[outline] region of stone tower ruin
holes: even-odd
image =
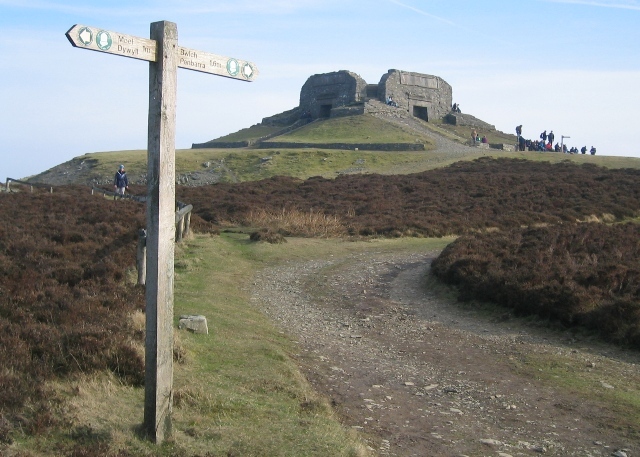
[[[389,70],[387,74],[383,75],[378,85],[378,98],[384,102],[390,95],[399,108],[405,109],[413,116],[428,121],[432,119],[441,119],[451,111],[452,101],[452,87],[440,77],[412,72],[396,70]]]
[[[432,119],[440,119],[450,112],[452,101],[452,88],[446,81],[436,76],[392,69],[382,77],[377,85],[369,85],[357,74],[344,70],[311,76],[301,88],[299,111],[314,119],[333,117],[349,114],[360,114],[366,111],[365,101],[375,99],[384,103],[390,96],[400,109],[406,110],[410,115],[428,121]]]
[[[346,70],[314,75],[309,77],[301,89],[299,106],[288,111],[263,119],[261,124],[296,128],[311,120],[363,114],[367,113],[377,115],[383,112],[387,115],[396,115],[403,118],[412,117],[428,122],[436,119],[455,125],[495,130],[495,126],[489,124],[469,114],[452,111],[452,86],[437,76],[392,69],[382,76],[378,84],[367,84],[363,78],[356,74]],[[393,107],[385,104],[390,96],[394,103]]]
[[[331,117],[332,108],[347,106],[364,102],[366,98],[367,83],[359,75],[345,70],[335,72],[315,75],[308,78],[301,90],[299,108],[305,113],[310,114],[313,119]]]

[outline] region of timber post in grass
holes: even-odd
[[[144,428],[147,434],[154,442],[159,443],[170,437],[172,428],[171,418],[173,398],[173,307],[175,226],[175,131],[177,68],[179,67],[245,81],[253,81],[258,75],[257,67],[249,62],[194,50],[178,46],[177,24],[165,20],[150,24],[150,40],[80,25],[75,25],[65,34],[72,45],[81,48],[149,61],[148,165],[147,188],[146,287],[145,389]]]
[[[173,398],[173,309],[175,214],[175,132],[177,67],[177,24],[166,22],[151,23],[150,38],[156,42],[157,62],[150,63],[149,80],[148,147],[147,205],[147,242],[145,373],[145,394],[144,425],[147,433],[155,442],[162,442],[171,435],[171,418]]]

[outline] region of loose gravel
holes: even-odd
[[[459,303],[443,294],[442,287],[428,278],[430,261],[438,253],[430,252],[389,254],[373,250],[357,254],[336,254],[330,259],[288,263],[262,272],[255,279],[252,294],[254,303],[299,344],[296,359],[311,383],[330,399],[346,425],[360,431],[376,454],[387,456],[529,456],[533,455],[592,456],[610,456],[617,452],[630,456],[639,449],[638,443],[607,428],[607,411],[565,391],[517,373],[513,363],[532,353],[560,354],[584,364],[585,369],[595,369],[604,362],[617,364],[621,374],[638,375],[638,361],[610,348],[591,349],[569,335],[544,328],[533,328],[505,313],[497,316]],[[594,385],[594,393],[615,386]]]

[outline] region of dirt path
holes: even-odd
[[[430,261],[436,253],[396,253],[367,252],[358,254],[337,254],[328,261],[293,262],[261,273],[255,280],[252,300],[300,344],[296,356],[304,372],[317,389],[329,397],[346,424],[361,431],[375,451],[384,456],[528,456],[535,455],[582,456],[638,456],[639,442],[609,428],[610,413],[598,405],[573,395],[569,391],[518,373],[514,368],[529,354],[555,354],[589,371],[606,366],[623,376],[638,376],[638,360],[625,360],[626,355],[611,348],[595,346],[549,330],[529,327],[506,314],[498,319],[463,306],[435,291],[426,279]],[[593,386],[595,399],[599,391],[615,387],[602,380]]]

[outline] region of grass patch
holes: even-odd
[[[600,411],[601,426],[637,438],[640,434],[636,426],[640,420],[640,373],[637,368],[637,358],[634,352],[626,361],[623,350],[614,350],[605,343],[598,342],[598,338],[594,333],[584,329],[571,329],[570,333],[560,324],[534,316],[515,318],[522,324],[532,328],[539,328],[573,340],[572,346],[538,346],[536,350],[528,350],[521,352],[514,346],[514,354],[509,356],[509,364],[515,375],[533,380],[537,383],[558,391],[558,397],[562,397],[564,392],[577,396]],[[473,312],[482,319],[490,321],[498,321],[504,318],[507,309],[494,303],[485,301],[457,301],[458,289],[443,283],[430,274],[426,279],[426,286],[437,295],[445,300],[456,302],[455,306]],[[580,341],[588,342],[589,348],[581,347]],[[557,404],[561,409],[572,405]]]
[[[187,273],[176,272],[176,319],[181,314],[204,314],[209,321],[210,335],[206,336],[182,333],[182,342],[190,362],[176,369],[175,386],[177,401],[174,427],[183,433],[179,439],[190,443],[194,451],[216,455],[336,455],[349,456],[364,455],[363,448],[349,430],[344,429],[334,417],[326,400],[316,395],[289,356],[296,349],[285,335],[274,328],[257,309],[249,305],[249,297],[245,287],[255,271],[269,263],[269,258],[283,248],[249,242],[245,234],[227,234],[222,237],[198,237],[181,247],[181,257],[198,259]],[[315,408],[306,408],[311,403]]]
[[[418,152],[386,152],[335,150],[311,149],[276,149],[252,150],[225,150],[224,161],[226,167],[233,172],[239,181],[251,181],[268,178],[275,176],[289,176],[301,179],[307,179],[313,176],[321,176],[327,178],[332,178],[345,173],[386,173],[395,166],[404,165],[408,168],[419,166],[428,156]],[[271,158],[266,161],[261,160],[267,157]],[[434,156],[435,152],[429,155]]]
[[[345,173],[409,174],[444,167],[461,160],[474,160],[481,157],[524,159],[531,161],[557,163],[567,161],[578,164],[589,163],[608,168],[640,168],[640,159],[636,158],[529,152],[507,152],[496,150],[472,150],[466,155],[449,155],[445,153],[429,151],[421,152],[389,152],[311,149],[265,149],[261,150],[243,149],[187,149],[176,151],[176,174],[187,174],[191,172],[207,170],[203,164],[210,161],[211,170],[218,170],[222,174],[221,182],[252,181],[277,176],[289,176],[301,179],[317,176],[332,178]],[[132,151],[102,152],[86,154],[75,159],[81,161],[91,161],[91,169],[85,174],[86,179],[93,176],[108,180],[112,178],[118,164],[124,163],[131,180],[147,172],[146,151]],[[272,157],[267,161],[262,161],[266,157]]]
[[[262,137],[276,132],[282,130],[283,126],[272,126],[257,124],[247,128],[245,128],[238,131],[218,138],[210,141],[223,142],[234,142],[254,140],[258,139]]]
[[[312,123],[293,132],[274,138],[273,141],[313,143],[421,143],[426,145],[428,149],[433,148],[433,140],[412,130],[406,129],[369,115],[358,115],[324,120]]]
[[[543,351],[530,353],[525,356],[511,359],[511,365],[516,373],[535,379],[555,388],[560,388],[571,392],[608,412],[601,426],[636,437],[640,434],[637,429],[640,418],[640,376],[634,364],[613,363],[607,359],[599,357],[577,350],[566,350],[553,352]]]
[[[251,226],[264,227],[274,231],[286,234],[293,234],[311,237],[323,237],[340,236],[346,234],[346,228],[344,223],[336,215],[328,215],[314,210],[304,211],[283,208],[281,211],[268,211],[263,209],[259,209],[251,212],[246,220]]]
[[[326,398],[319,396],[301,374],[291,356],[297,349],[285,334],[275,328],[249,300],[248,286],[253,275],[257,270],[287,259],[299,259],[327,255],[338,246],[361,250],[367,243],[294,239],[282,246],[250,242],[246,234],[229,234],[219,237],[197,236],[179,245],[176,251],[175,296],[175,326],[181,314],[202,314],[208,318],[210,335],[199,335],[176,330],[176,340],[184,357],[184,362],[174,364],[174,387],[173,440],[161,446],[155,446],[140,437],[140,425],[143,419],[144,389],[124,386],[112,375],[79,376],[70,384],[51,384],[67,401],[70,421],[66,429],[32,438],[26,436],[15,442],[11,448],[17,452],[31,452],[44,456],[68,454],[71,448],[78,455],[97,456],[124,451],[131,456],[198,456],[211,455],[246,456],[336,456],[359,457],[368,455],[368,451],[353,430],[343,427],[335,416]],[[140,315],[131,317],[140,325]]]

